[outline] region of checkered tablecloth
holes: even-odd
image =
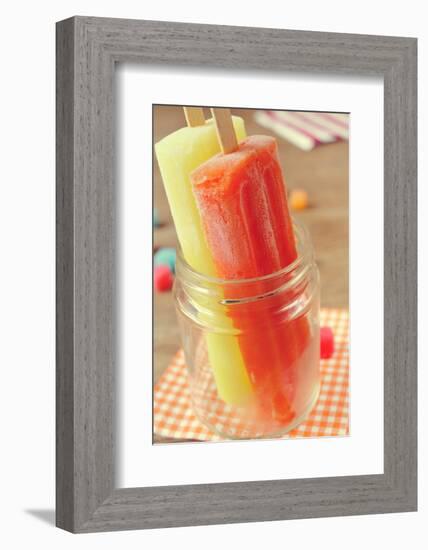
[[[349,374],[348,337],[348,311],[340,309],[322,309],[320,317],[321,326],[328,326],[332,328],[335,338],[335,352],[332,358],[327,360],[321,360],[321,386],[318,401],[307,419],[283,437],[288,438],[336,436],[349,435],[349,415],[348,396]],[[195,417],[192,408],[186,374],[186,368],[183,351],[179,350],[159,380],[154,389],[154,404],[153,408],[154,420],[154,431],[157,435],[171,438],[208,441],[220,441],[224,438],[212,432]]]

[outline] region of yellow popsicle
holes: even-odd
[[[206,243],[198,210],[190,183],[190,172],[219,152],[220,149],[213,120],[209,118],[204,125],[192,127],[184,127],[162,139],[154,146],[177,235],[185,259],[192,268],[206,275],[217,276],[210,251]],[[239,405],[245,403],[253,393],[251,385],[241,354],[237,340],[234,336],[220,333],[207,332],[206,337],[208,355],[220,397],[228,404]],[[233,116],[233,122],[238,142],[246,137],[243,118]],[[217,314],[216,324],[227,329],[234,327],[226,315]]]

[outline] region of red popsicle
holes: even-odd
[[[218,276],[225,279],[243,279],[259,277],[273,273],[291,264],[297,257],[297,253],[293,228],[287,202],[285,185],[277,156],[276,139],[266,136],[251,136],[240,143],[236,150],[227,154],[219,154],[202,165],[191,174],[192,184],[203,223],[205,235],[213,257]],[[238,337],[245,364],[264,413],[282,423],[289,423],[295,415],[292,404],[296,380],[296,362],[307,345],[310,330],[306,318],[298,318],[279,323],[278,307],[291,297],[283,294],[262,300],[229,307],[229,314],[242,334]],[[226,298],[234,299],[240,294],[245,297],[245,282],[226,291]],[[257,293],[269,292],[271,283],[260,281],[257,285]]]

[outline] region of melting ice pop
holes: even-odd
[[[266,136],[251,136],[240,142],[235,150],[227,154],[218,154],[192,172],[191,179],[205,234],[218,276],[227,279],[242,279],[255,278],[274,273],[292,263],[297,257],[294,233],[287,202],[285,185],[277,156],[276,139]],[[294,414],[292,404],[298,358],[303,353],[309,337],[309,325],[303,317],[284,323],[275,322],[272,316],[275,308],[263,309],[258,301],[239,308],[230,307],[230,315],[235,327],[243,333],[238,337],[243,358],[262,408],[267,415],[283,423],[292,421]],[[267,289],[260,281],[260,293]]]
[[[187,109],[186,116],[189,126],[181,128],[159,141],[155,146],[155,150],[178,239],[185,259],[192,268],[205,275],[215,276],[216,272],[211,254],[204,237],[200,216],[190,184],[190,172],[220,151],[213,120],[204,121],[202,109]],[[206,336],[208,356],[214,375],[219,396],[228,404],[239,405],[245,403],[252,394],[252,389],[248,374],[245,368],[237,340],[234,336],[210,332]],[[238,140],[245,138],[244,121],[238,117],[233,117],[233,124]],[[217,320],[226,328],[232,327],[231,321],[226,315]]]

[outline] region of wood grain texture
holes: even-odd
[[[196,107],[184,107],[184,112],[187,126],[192,127],[204,125],[205,121],[204,112],[203,114],[203,109]]]
[[[88,40],[89,29],[75,18],[58,24],[58,76],[57,133],[65,143],[58,150],[58,222],[57,249],[59,269],[67,274],[65,290],[61,290],[62,275],[58,275],[58,334],[65,333],[57,343],[57,406],[60,411],[58,438],[57,472],[60,489],[57,494],[57,524],[71,531],[84,524],[113,490],[114,460],[114,387],[113,383],[115,343],[114,324],[115,269],[114,258],[115,233],[114,228],[113,144],[113,66],[109,56]]]
[[[404,38],[124,20],[77,17],[57,24],[57,453],[57,525],[72,532],[82,532],[287,519],[294,518],[410,511],[416,509],[416,226],[416,39]],[[326,72],[345,74],[374,74],[384,76],[385,90],[385,421],[384,434],[385,466],[383,475],[168,487],[114,489],[115,432],[114,409],[115,324],[115,212],[113,106],[114,61],[212,67],[220,70]]]
[[[238,143],[233,124],[230,109],[226,108],[214,108],[210,110],[215,123],[217,137],[220,144],[221,153],[227,154],[236,150],[238,146]]]
[[[71,530],[74,524],[74,436],[73,432],[74,410],[74,351],[73,346],[74,324],[74,281],[73,276],[74,254],[73,234],[74,216],[73,206],[74,196],[73,176],[74,142],[74,109],[72,94],[74,87],[74,23],[59,24],[56,40],[57,72],[56,77],[57,107],[56,112],[56,332],[56,520],[58,526]]]

